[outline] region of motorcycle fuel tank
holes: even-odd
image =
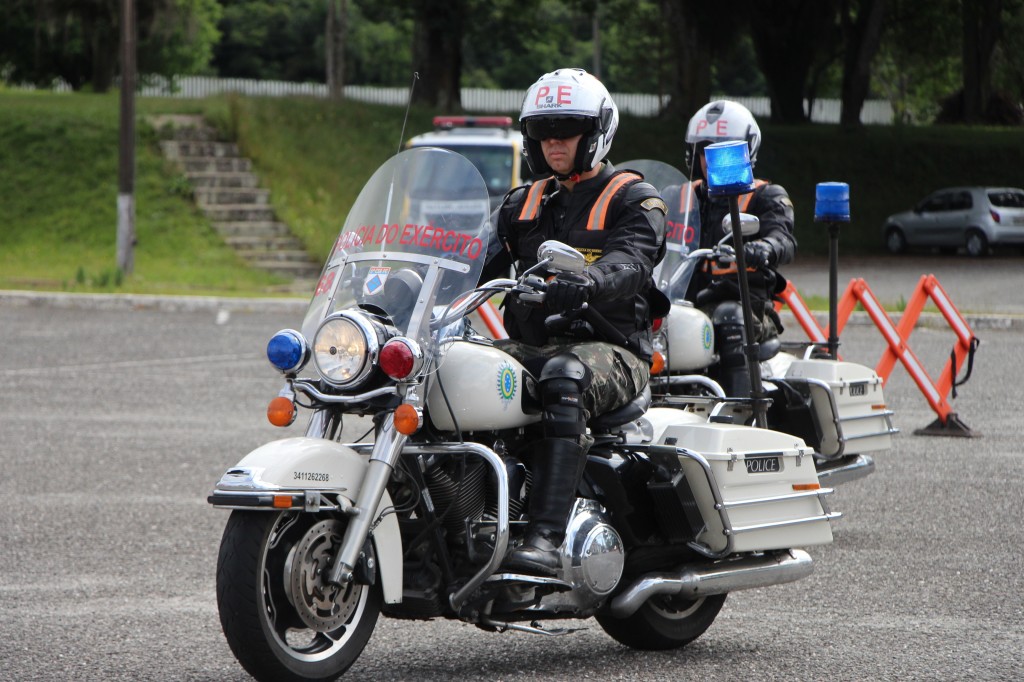
[[[667,366],[670,372],[689,372],[704,369],[714,362],[714,334],[711,322],[707,315],[690,305],[673,304],[663,330],[667,343]]]
[[[427,409],[434,427],[443,431],[454,431],[457,425],[461,431],[496,430],[519,427],[540,421],[540,411],[524,411],[524,396],[527,371],[517,360],[486,342],[458,340],[446,347],[440,367],[430,383],[426,401]]]

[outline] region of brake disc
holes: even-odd
[[[340,549],[345,527],[339,520],[329,519],[318,522],[308,529],[301,540],[293,549],[289,558],[288,583],[288,597],[300,619],[309,627],[319,632],[331,632],[347,622],[357,607],[363,586],[352,583],[342,586],[331,584],[326,579],[332,559]]]

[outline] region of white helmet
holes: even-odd
[[[521,109],[520,122],[525,144],[527,159],[533,173],[546,175],[553,172],[544,158],[539,141],[553,137],[567,138],[582,134],[574,163],[574,173],[582,173],[590,170],[607,155],[619,122],[618,110],[605,86],[595,77],[580,68],[565,68],[543,75],[528,90]]]
[[[750,111],[739,103],[726,100],[718,100],[705,105],[690,119],[685,137],[686,147],[685,165],[693,172],[700,169],[695,168],[696,158],[694,154],[697,144],[704,142],[713,143],[738,140],[743,140],[748,143],[750,163],[754,166],[761,141],[761,134],[757,123]]]

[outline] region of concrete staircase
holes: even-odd
[[[269,190],[260,188],[250,160],[241,156],[236,144],[217,140],[217,133],[199,116],[168,115],[152,117],[150,122],[159,131],[169,128],[173,137],[160,142],[163,154],[179,166],[194,188],[194,199],[226,243],[255,268],[262,269],[292,280],[285,290],[311,294],[322,265],[311,258],[299,240],[292,235],[287,225],[278,219],[269,203]]]

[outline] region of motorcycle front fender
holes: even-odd
[[[208,500],[215,507],[232,509],[265,510],[297,509],[310,512],[333,511],[351,514],[366,471],[367,459],[348,447],[330,440],[305,437],[296,437],[270,442],[255,449],[222,476]],[[386,603],[401,602],[403,574],[402,544],[397,518],[393,513],[380,517],[383,511],[394,507],[386,490],[373,517],[379,520],[372,534]]]

